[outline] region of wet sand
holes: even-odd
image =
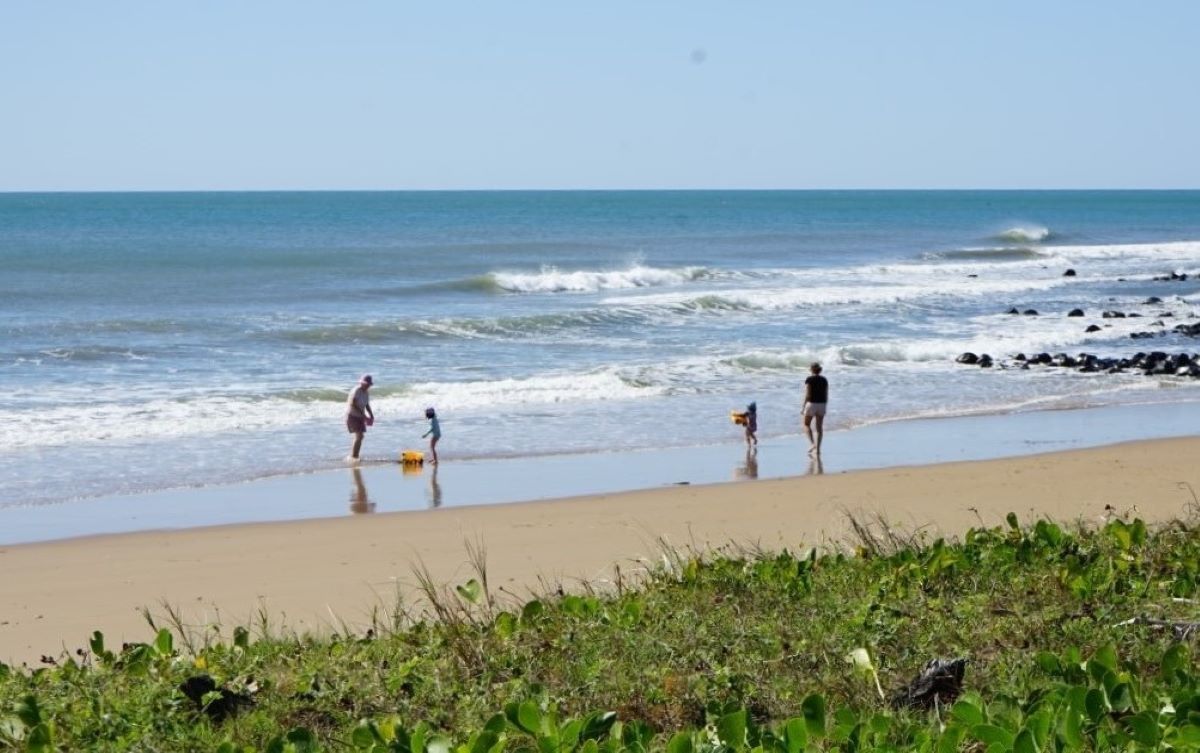
[[[1200,437],[1134,442],[1028,456],[841,472],[723,484],[674,486],[553,501],[452,507],[387,514],[132,533],[0,546],[0,661],[35,663],[39,656],[84,646],[92,630],[104,630],[109,645],[151,637],[140,609],[163,613],[162,602],[176,606],[190,625],[220,624],[226,630],[253,621],[260,608],[294,630],[363,629],[375,608],[388,612],[397,593],[412,596],[414,564],[421,562],[438,582],[458,583],[472,577],[465,542],[485,546],[491,587],[519,596],[559,583],[570,589],[585,581],[601,585],[615,577],[616,568],[631,576],[662,553],[662,544],[706,548],[733,543],[797,549],[846,539],[849,514],[882,514],[899,526],[939,534],[959,534],[971,526],[999,524],[1010,510],[1026,520],[1042,515],[1065,521],[1097,521],[1114,512],[1159,522],[1194,513],[1200,482]],[[355,486],[351,483],[341,499],[355,505]],[[833,464],[833,445],[826,450],[826,465]]]

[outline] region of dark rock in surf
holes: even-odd
[[[1099,331],[1102,329],[1098,325],[1092,324],[1086,328],[1085,332],[1090,333]]]
[[[1063,276],[1072,277],[1076,276],[1076,270],[1069,268],[1063,274]]]
[[[963,352],[956,360],[957,363],[969,365],[974,365],[978,364],[979,360],[978,356],[971,352]]]
[[[1110,310],[1102,312],[1102,318],[1108,319],[1113,318],[1124,318],[1127,316],[1122,312],[1113,310]]]
[[[1085,311],[1079,308],[1075,308],[1068,312],[1067,317],[1081,317],[1085,315]]]

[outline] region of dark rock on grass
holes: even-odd
[[[951,660],[935,659],[929,661],[918,675],[906,685],[898,689],[891,698],[891,706],[896,710],[907,709],[929,710],[938,707],[946,707],[953,703],[962,692],[966,658],[958,658]]]
[[[218,687],[213,679],[204,673],[189,678],[179,685],[179,690],[195,704],[198,711],[202,711],[214,721],[219,722],[254,704],[253,698],[246,694]],[[220,695],[206,702],[205,696],[214,692]]]
[[[1089,333],[1099,331],[1102,329],[1098,325],[1092,324],[1086,328],[1085,332]]]
[[[1085,315],[1085,312],[1079,308],[1075,308],[1068,312],[1067,317],[1081,317]]]

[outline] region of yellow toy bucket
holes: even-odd
[[[404,465],[422,465],[424,461],[424,453],[420,451],[410,450],[405,450],[400,453],[400,463]]]

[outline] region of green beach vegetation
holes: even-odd
[[[801,552],[768,552],[740,547],[705,553],[664,550],[661,561],[637,579],[617,575],[603,591],[586,589],[525,600],[489,587],[484,552],[472,549],[476,578],[444,590],[418,572],[425,599],[380,616],[365,635],[344,630],[327,637],[296,636],[266,621],[253,626],[153,627],[149,643],[113,647],[97,632],[88,651],[49,659],[36,669],[0,666],[0,746],[18,750],[257,751],[397,751],[401,753],[528,753],[894,751],[1053,751],[1200,750],[1200,678],[1196,658],[1200,613],[1200,527],[1182,521],[1150,530],[1139,519],[1066,527],[1044,520],[1022,527],[1012,515],[1007,526],[973,529],[954,542],[857,523],[857,545]],[[905,703],[901,690],[934,658],[965,658],[963,685],[922,703]]]

